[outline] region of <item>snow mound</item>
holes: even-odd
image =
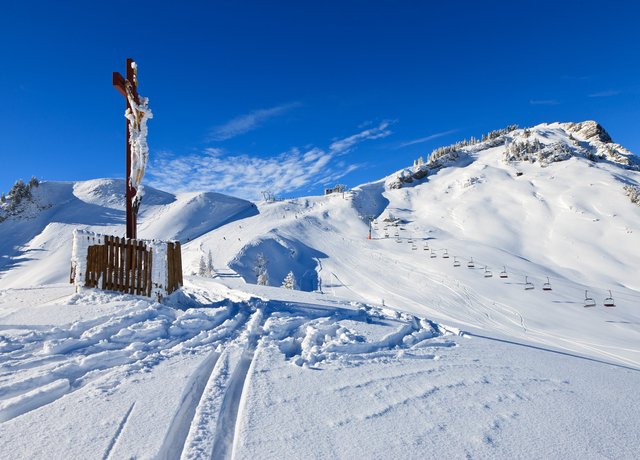
[[[84,202],[108,208],[120,210],[125,210],[126,205],[124,196],[125,192],[125,181],[121,179],[97,179],[73,183],[73,193],[75,197]],[[176,197],[168,193],[146,186],[142,209],[147,206],[167,205],[175,201]]]
[[[264,236],[243,247],[234,259],[229,263],[229,267],[236,271],[247,283],[257,284],[256,261],[260,253],[266,258],[266,267],[271,285],[279,286],[290,271],[294,274],[297,284],[297,288],[304,291],[314,291],[318,289],[318,259],[326,258],[326,254],[316,250],[299,241],[281,236],[276,231],[270,235]]]

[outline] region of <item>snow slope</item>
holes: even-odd
[[[613,142],[596,123],[555,123],[500,133],[484,142],[458,146],[424,163],[342,194],[256,204],[215,194],[173,195],[147,188],[141,221],[141,237],[182,239],[186,287],[160,304],[138,297],[88,290],[76,293],[67,285],[70,229],[77,226],[104,233],[123,231],[118,181],[100,180],[74,184],[43,183],[38,201],[51,206],[0,223],[2,258],[0,289],[0,458],[95,458],[390,458],[636,458],[640,421],[634,408],[640,404],[640,288],[637,269],[640,252],[640,209],[625,193],[624,186],[640,184],[636,157]],[[271,286],[255,286],[254,264],[258,253],[266,255]],[[196,276],[199,259],[212,250],[216,279]],[[303,290],[294,292],[276,287],[291,269]],[[368,241],[366,216],[375,216],[373,239]],[[598,302],[595,308],[584,308],[584,290]],[[602,306],[610,288],[617,307]],[[536,288],[524,290],[525,275]],[[552,291],[541,289],[548,276]],[[497,276],[505,268],[509,278]]]
[[[62,282],[68,279],[72,231],[76,228],[116,235],[123,235],[125,218],[124,181],[111,179],[98,179],[89,181],[73,183],[55,182],[44,182],[35,190],[33,199],[21,214],[10,217],[0,224],[0,287],[20,287]],[[234,220],[257,214],[255,205],[247,201],[215,193],[192,193],[176,195],[146,187],[144,201],[138,220],[138,237],[145,239],[175,239],[186,242]]]

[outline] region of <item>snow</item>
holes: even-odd
[[[640,243],[640,208],[628,198],[624,186],[640,186],[640,173],[608,152],[593,125],[547,124],[531,128],[528,137],[546,144],[571,143],[571,133],[597,162],[577,151],[561,161],[507,162],[504,145],[475,144],[451,163],[393,189],[398,174],[356,188],[350,193],[255,204],[218,194],[171,194],[148,188],[138,233],[145,239],[181,239],[186,287],[158,302],[147,298],[88,289],[77,291],[68,283],[72,230],[114,235],[123,231],[123,182],[101,179],[83,183],[42,183],[32,211],[0,222],[0,446],[14,458],[612,458],[635,458],[639,450],[640,318],[640,287],[637,274]],[[272,286],[255,285],[255,260],[264,253]],[[196,276],[199,260],[212,252],[216,278]],[[397,218],[400,241],[384,237],[384,218]],[[278,288],[291,271],[301,290]],[[583,307],[585,289],[598,302],[595,308]],[[602,306],[610,288],[617,305],[613,309]],[[368,240],[367,216],[376,216],[372,240]],[[536,289],[524,291],[524,276],[534,283]],[[525,134],[517,129],[507,134],[514,140]],[[548,276],[553,290],[541,291]],[[504,266],[509,278],[497,276]],[[476,268],[466,268],[472,257]],[[494,274],[485,278],[485,266]]]

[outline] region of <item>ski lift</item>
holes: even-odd
[[[542,290],[545,291],[550,291],[552,290],[550,282],[549,277],[547,277],[547,282],[543,284]]]
[[[413,244],[413,240],[411,236],[407,239],[407,243],[412,244]]]
[[[417,250],[417,245],[414,243],[412,243],[411,249],[413,250]]]
[[[527,276],[525,276],[525,284],[524,289],[527,290],[533,290],[534,288],[534,287],[533,283],[529,282]]]
[[[489,270],[487,266],[485,266],[484,277],[487,278],[492,277],[492,272]]]
[[[475,267],[473,260],[473,258],[471,258],[467,265],[467,267],[471,269]]]
[[[427,251],[428,249],[429,251],[429,246],[427,242],[425,241],[423,248],[423,250]]]
[[[508,278],[508,275],[506,271],[506,266],[504,266],[503,269],[504,270],[500,272],[499,277],[505,279],[503,278]]]
[[[593,298],[592,298],[588,296],[588,292],[589,291],[585,290],[585,294],[584,305],[585,308],[591,307],[595,307],[596,305],[596,303]]]
[[[430,253],[430,258],[436,258],[437,256],[437,255],[432,249]]]
[[[609,297],[605,298],[603,303],[605,307],[615,307],[614,298],[613,300],[612,294],[610,289],[609,291]]]
[[[455,267],[460,267],[460,262],[458,261],[456,256],[454,256],[454,260],[453,265]]]
[[[385,238],[389,238],[389,233],[385,231],[384,236]]]
[[[445,248],[444,253],[442,257],[446,259],[447,258],[449,258],[448,250],[446,249]]]

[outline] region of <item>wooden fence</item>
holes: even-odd
[[[169,294],[175,291],[183,284],[180,242],[167,242],[167,256],[166,267],[167,271],[166,286],[154,285],[152,280],[153,260],[153,251],[144,241],[128,239],[110,236],[104,236],[104,244],[88,246],[87,263],[85,278],[85,286],[140,295],[151,296],[153,291],[160,290]]]

